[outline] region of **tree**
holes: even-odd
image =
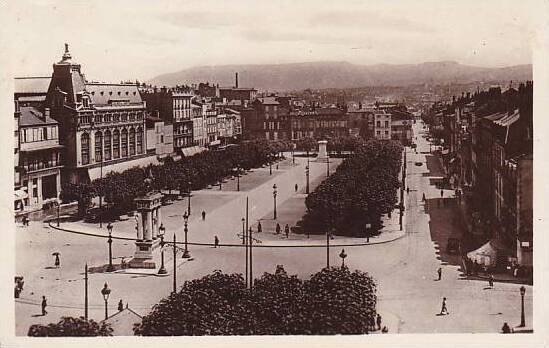
[[[47,325],[34,324],[30,327],[27,335],[35,337],[60,337],[62,336],[66,337],[71,336],[81,337],[90,336],[112,336],[112,329],[109,324],[103,322],[99,323],[92,320],[87,320],[82,317],[77,318],[73,317],[62,317],[58,323],[51,323]]]
[[[134,329],[135,335],[152,336],[212,335],[248,335],[361,334],[368,332],[368,321],[376,316],[376,285],[372,278],[365,273],[358,271],[350,272],[347,267],[325,269],[313,275],[310,280],[303,281],[286,273],[280,264],[274,274],[266,273],[254,283],[252,290],[246,288],[241,274],[227,274],[217,271],[200,279],[185,282],[180,291],[162,300]]]

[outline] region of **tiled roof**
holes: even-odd
[[[131,103],[141,103],[142,101],[140,94],[136,85],[132,84],[117,84],[95,83],[86,83],[86,91],[90,93],[93,104],[100,105],[108,105],[110,101],[127,101]]]
[[[16,77],[14,80],[14,93],[19,94],[46,94],[48,90],[51,79],[51,77]]]
[[[50,117],[42,115],[44,114],[37,109],[33,107],[20,107],[21,114],[19,124],[21,126],[37,126],[49,124],[57,124],[58,122]]]

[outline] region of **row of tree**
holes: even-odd
[[[331,232],[338,235],[355,236],[365,236],[366,232],[373,234],[381,228],[381,215],[392,212],[397,202],[397,190],[400,185],[398,178],[399,171],[402,163],[402,146],[398,141],[370,140],[359,147],[351,157],[344,160],[335,173],[319,185],[306,199],[307,212],[303,219],[303,230],[310,234]],[[372,227],[370,231],[365,230],[366,223],[370,223]]]
[[[290,143],[283,141],[254,140],[218,151],[207,151],[175,161],[170,157],[159,165],[151,165],[147,167],[136,167],[120,172],[110,172],[101,179],[95,180],[88,184],[66,184],[63,188],[61,195],[63,201],[78,201],[80,215],[85,214],[90,206],[93,197],[102,196],[107,204],[107,210],[114,216],[130,211],[134,209],[134,198],[144,193],[150,188],[157,190],[177,190],[181,192],[187,192],[191,189],[200,189],[220,181],[224,178],[242,171],[261,166],[274,160],[283,151],[288,151],[291,147]],[[144,182],[147,177],[152,178],[150,183]]]

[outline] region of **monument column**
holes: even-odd
[[[151,215],[151,211],[149,210],[145,212],[144,227],[144,240],[149,241],[152,239],[151,236],[151,228],[152,224],[151,219],[152,221]]]
[[[153,240],[156,239],[157,235],[157,208],[153,208],[151,212],[152,222],[152,231],[151,229],[152,234],[152,238]]]
[[[319,150],[317,160],[315,161],[322,162],[328,162],[329,157],[327,153],[327,143],[329,143],[325,140],[322,140],[318,141]]]
[[[162,225],[161,210],[161,209],[159,206],[157,209],[157,227],[158,228]],[[158,233],[158,229],[157,230]]]

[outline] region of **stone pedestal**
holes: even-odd
[[[134,200],[137,207],[137,229],[137,233],[136,248],[133,259],[129,261],[129,268],[156,268],[155,262],[153,260],[153,248],[156,243],[152,242],[158,234],[158,229],[161,223],[161,214],[160,214],[162,194],[158,192],[151,192],[144,196],[138,197]]]
[[[328,162],[329,158],[327,151],[327,143],[329,143],[325,140],[321,140],[317,142],[319,147],[318,155],[316,161],[319,162]]]

